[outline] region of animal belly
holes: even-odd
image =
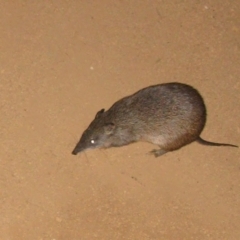
[[[153,136],[147,136],[143,137],[143,139],[141,140],[152,143],[159,146],[164,146],[167,142],[165,137],[161,135],[157,135]]]

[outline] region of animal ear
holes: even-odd
[[[115,124],[113,123],[106,123],[104,126],[104,130],[107,135],[110,135],[113,131],[115,128]]]
[[[95,117],[95,119],[99,117],[103,112],[104,114],[105,109],[100,109],[102,110],[98,111]]]

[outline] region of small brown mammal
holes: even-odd
[[[197,90],[190,86],[182,83],[173,82],[151,86],[142,89],[132,95],[125,97],[114,103],[110,109],[106,111],[103,109],[97,112],[94,120],[90,123],[89,127],[85,130],[76,146],[72,152],[74,155],[87,149],[100,148],[118,147],[139,141],[144,141],[152,143],[161,147],[150,152],[157,157],[165,153],[176,150],[194,141],[198,142],[205,145],[216,146],[224,146],[239,147],[231,144],[209,142],[202,139],[200,135],[205,125],[206,119],[206,108],[203,99]]]

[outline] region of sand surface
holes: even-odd
[[[63,1],[1,1],[0,2],[0,207],[0,240],[170,240],[240,240],[240,150],[235,148],[201,146],[196,143],[156,159],[146,153],[154,148],[152,144],[138,143],[120,148],[88,151],[84,154],[73,156],[71,152],[82,132],[100,109],[110,107],[116,100],[149,85],[166,82],[177,81],[193,85],[202,93],[208,108],[208,121],[202,136],[208,140],[240,144],[240,1],[213,0],[199,1],[135,0]]]

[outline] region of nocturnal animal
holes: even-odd
[[[216,146],[224,146],[239,147],[231,144],[210,142],[205,140],[200,137],[206,122],[206,108],[203,99],[198,91],[190,85],[176,82],[155,85],[144,88],[129,96],[124,97],[116,102],[106,111],[103,109],[98,111],[94,119],[83,133],[72,154],[75,155],[88,149],[101,148],[119,147],[140,141],[148,142],[156,145],[160,147],[149,152],[158,157],[168,152],[177,150],[195,141],[203,145]]]

